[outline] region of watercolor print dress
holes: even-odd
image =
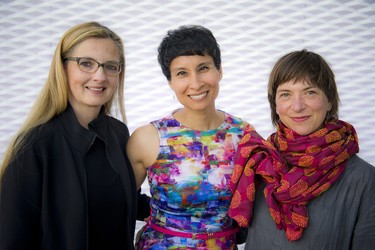
[[[226,117],[225,121],[219,128],[205,131],[192,130],[179,123],[172,115],[157,121],[152,122],[159,132],[160,140],[160,146],[158,158],[153,165],[148,168],[148,178],[151,196],[151,223],[158,226],[175,232],[206,233],[219,232],[231,229],[234,223],[227,215],[228,210],[232,195],[228,185],[234,166],[233,162],[238,143],[243,135],[245,125],[241,119],[225,113]],[[218,238],[213,238],[204,240],[180,237],[157,231],[147,224],[143,227],[136,249],[202,249],[237,249],[234,234]]]

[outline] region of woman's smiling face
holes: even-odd
[[[276,95],[276,111],[281,121],[285,126],[301,135],[308,135],[320,129],[325,121],[327,113],[331,110],[332,106],[327,97],[321,89],[304,81],[293,81],[293,80],[282,84],[277,88]]]
[[[117,84],[119,80],[119,75],[107,75],[104,71],[103,67],[99,67],[96,72],[90,73],[82,71],[78,66],[76,61],[67,61],[66,70],[70,90],[69,97],[69,101],[75,109],[84,110],[88,108],[100,110],[101,106],[108,102],[113,95],[117,87]],[[73,57],[85,57],[92,58],[101,63],[112,61],[119,62],[119,53],[117,48],[112,39],[95,38],[91,38],[79,43],[70,56]]]
[[[171,79],[169,83],[180,103],[188,110],[205,110],[212,111],[215,107],[215,101],[219,91],[219,85],[222,75],[222,71],[216,68],[211,56],[190,55],[192,56],[179,56],[172,60],[170,65]]]

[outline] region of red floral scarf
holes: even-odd
[[[307,136],[302,136],[287,128],[283,124],[279,123],[277,131],[265,141],[250,125],[246,128],[244,136],[239,144],[233,173],[231,178],[230,187],[233,193],[233,197],[230,205],[229,216],[236,220],[241,227],[247,227],[252,217],[255,194],[255,175],[261,176],[266,185],[264,193],[270,214],[276,224],[277,228],[285,230],[287,239],[291,241],[298,240],[302,235],[303,231],[308,225],[307,203],[327,190],[337,180],[344,169],[348,159],[359,151],[357,135],[353,126],[345,122],[339,121],[329,122],[321,129]]]

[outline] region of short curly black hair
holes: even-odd
[[[169,30],[166,35],[161,42],[158,48],[158,61],[161,67],[163,73],[166,77],[168,81],[171,79],[170,67],[172,60],[179,56],[194,55],[206,56],[205,55],[211,56],[216,68],[220,70],[221,64],[221,54],[219,45],[216,40],[211,31],[203,26],[197,25],[185,25],[173,30]]]

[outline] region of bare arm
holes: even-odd
[[[139,189],[144,181],[146,177],[148,167],[152,165],[155,161],[159,152],[159,138],[158,133],[156,129],[152,124],[148,124],[135,130],[128,141],[126,150],[130,161],[133,168],[136,180],[137,189]]]

